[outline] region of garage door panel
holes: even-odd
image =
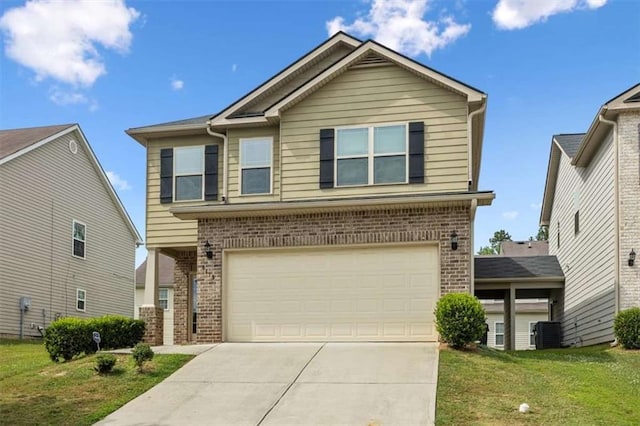
[[[433,308],[438,296],[438,271],[437,248],[432,246],[381,246],[373,248],[335,248],[287,250],[242,251],[227,253],[225,257],[226,280],[225,285],[225,339],[231,341],[396,341],[409,340],[432,341],[437,338],[433,324]]]

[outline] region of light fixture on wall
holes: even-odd
[[[212,259],[213,258],[213,254],[212,247],[208,239],[204,245],[204,251],[208,259]]]
[[[628,264],[630,267],[634,266],[636,256],[636,252],[632,249],[630,253],[629,254]]]
[[[457,231],[453,231],[450,236],[451,240],[451,250],[455,251],[458,247],[458,236],[456,232]]]

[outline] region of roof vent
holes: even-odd
[[[393,65],[389,60],[376,54],[370,53],[356,63],[352,68],[360,68],[369,67],[382,66]]]
[[[75,140],[70,140],[68,146],[69,144],[69,149],[72,154],[76,154],[78,149],[77,142],[76,144]]]

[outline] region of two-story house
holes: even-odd
[[[132,317],[134,312],[134,287],[135,249],[143,242],[78,125],[62,125],[0,131],[0,335],[19,336],[41,336],[40,332],[54,320],[64,316],[89,317],[116,314]]]
[[[565,276],[564,297],[557,297],[552,312],[552,318],[563,321],[563,343],[567,345],[589,345],[613,340],[613,318],[618,311],[640,305],[640,269],[635,257],[640,245],[640,83],[608,101],[600,108],[587,132],[578,134],[561,134],[553,136],[540,223],[548,228],[550,254],[557,256]]]
[[[472,248],[475,208],[492,204],[493,192],[477,190],[487,98],[484,93],[372,41],[361,41],[340,32],[219,113],[185,120],[129,129],[127,133],[147,148],[147,267],[144,302],[139,315],[149,323],[147,340],[158,344],[162,338],[162,309],[158,307],[158,256],[160,252],[175,258],[174,343],[233,341],[436,341],[433,311],[439,296],[451,292],[472,292],[473,261]]]

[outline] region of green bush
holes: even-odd
[[[73,357],[83,354],[92,354],[98,349],[92,335],[95,330],[101,334],[100,349],[114,349],[133,346],[142,339],[145,328],[145,321],[118,316],[107,316],[99,318],[82,319],[76,318],[64,318],[54,321],[45,331],[44,342],[51,359],[56,362],[61,358],[69,362]]]
[[[96,364],[95,370],[100,374],[107,374],[111,372],[117,361],[117,358],[112,354],[101,354],[96,357]]]
[[[640,349],[640,307],[636,307],[621,311],[616,315],[614,322],[614,333],[619,343],[626,349]]]
[[[454,348],[459,349],[470,343],[480,339],[484,335],[486,318],[484,309],[478,299],[471,295],[466,293],[451,293],[442,297],[438,302],[435,310],[436,322],[436,327],[442,339]]]
[[[153,359],[154,353],[150,346],[144,343],[138,343],[132,351],[132,355],[136,365],[140,371],[142,369],[144,362],[149,361]]]

